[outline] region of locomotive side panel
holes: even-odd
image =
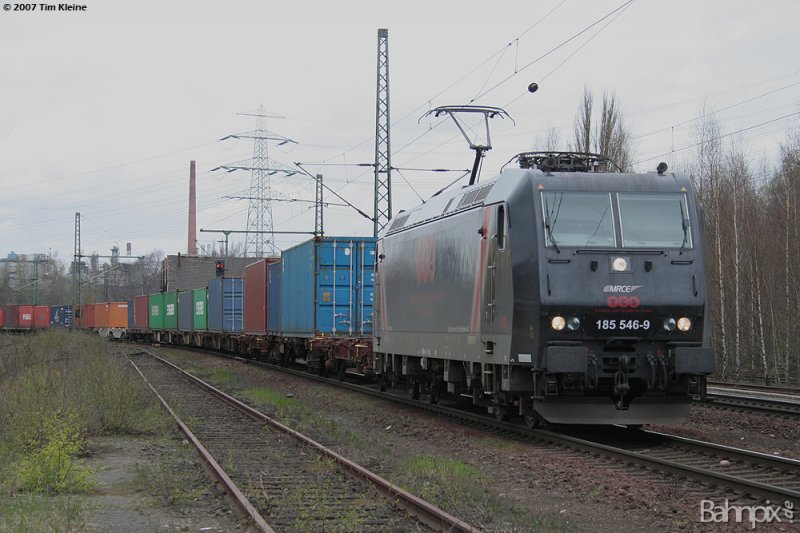
[[[379,250],[378,276],[379,322],[376,338],[379,352],[461,360],[476,360],[482,353],[480,338],[480,286],[477,280],[485,267],[486,253],[484,241],[478,231],[483,225],[483,212],[478,208],[443,219],[435,224],[424,225],[394,234],[381,240]]]

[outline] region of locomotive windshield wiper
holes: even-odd
[[[553,230],[555,223],[555,219],[551,220],[551,213],[546,197],[545,198],[545,227],[548,239],[554,247],[557,253],[560,253],[560,250],[553,234]],[[558,212],[555,213],[555,218],[558,216]],[[563,193],[562,195],[562,201],[563,199]],[[560,201],[559,203],[559,209],[560,207]]]
[[[549,240],[555,249],[557,253],[561,253],[553,233],[549,217],[548,217],[545,223],[545,226]]]
[[[681,255],[685,249],[688,240],[689,220],[686,218],[682,218],[683,240],[679,251],[679,255]]]

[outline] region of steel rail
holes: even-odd
[[[796,403],[777,400],[773,400],[761,398],[755,398],[716,393],[707,397],[705,401],[699,403],[712,407],[730,408],[761,412],[769,414],[794,417],[800,416],[800,403]]]
[[[130,355],[148,354],[162,361],[164,360],[147,351],[142,351],[127,355],[131,364],[160,401],[162,405],[176,421],[180,429],[195,448],[203,461],[231,499],[233,503],[242,514],[249,517],[258,528],[265,533],[274,533],[274,531],[260,514],[253,506],[231,478],[227,474],[192,432],[180,419],[166,401],[145,376],[134,362],[130,359]]]
[[[609,455],[645,466],[681,475],[689,475],[693,478],[720,486],[728,487],[746,494],[763,497],[771,501],[780,501],[789,500],[800,504],[800,491],[714,471],[652,456],[644,453],[559,434],[553,434],[544,430],[532,430],[548,433],[547,438],[552,441],[560,441],[567,445],[574,445],[590,451],[600,450]],[[763,464],[774,463],[793,468],[800,468],[800,461],[781,457],[774,457],[756,452],[714,444],[656,432],[644,431],[645,433],[699,448],[721,451],[741,457],[756,459]]]
[[[744,391],[762,392],[795,395],[800,395],[800,385],[767,385],[750,383],[735,383],[716,381],[706,381],[708,389],[721,388],[734,389]]]
[[[144,351],[158,360],[177,371],[194,383],[208,391],[220,399],[234,406],[253,418],[263,421],[334,460],[347,472],[372,484],[377,490],[432,529],[450,533],[460,532],[477,533],[478,529],[427,502],[310,438],[296,431],[207,383],[157,355]]]

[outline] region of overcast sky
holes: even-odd
[[[451,122],[419,117],[438,105],[471,103],[504,107],[513,119],[492,121],[492,149],[484,162],[483,177],[488,178],[516,153],[540,147],[549,128],[559,132],[565,150],[585,86],[600,100],[604,91],[615,92],[634,140],[638,170],[652,170],[662,159],[676,169],[689,158],[701,105],[717,112],[722,130],[754,159],[774,160],[800,112],[800,2],[793,0],[740,1],[736,0],[503,0],[169,1],[87,0],[85,12],[41,11],[0,11],[0,254],[52,252],[69,261],[72,255],[75,211],[82,214],[82,252],[108,254],[112,246],[132,243],[134,256],[159,248],[168,253],[186,252],[189,160],[198,161],[198,228],[246,229],[247,201],[223,199],[225,195],[247,195],[251,176],[246,173],[209,172],[212,168],[252,157],[252,141],[218,141],[228,134],[254,130],[254,118],[237,114],[263,106],[273,116],[266,128],[297,141],[297,145],[270,148],[269,157],[288,165],[301,161],[310,172],[322,172],[328,185],[367,212],[372,213],[372,169],[354,165],[374,161],[377,28],[389,28],[392,164],[402,170],[392,172],[394,212],[415,205],[459,175],[411,170],[429,168],[468,169],[474,156]],[[333,206],[324,212],[327,235],[372,235],[372,223],[349,209]],[[309,204],[283,202],[272,207],[275,230],[312,231],[314,218]],[[311,181],[299,175],[272,179],[276,196],[313,200]],[[275,241],[283,249],[303,237],[278,236]],[[206,246],[222,236],[199,232],[200,244]],[[539,82],[539,92],[527,93],[530,82]]]

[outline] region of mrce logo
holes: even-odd
[[[606,285],[602,288],[604,293],[627,294],[632,293],[638,289],[643,287],[643,285]]]

